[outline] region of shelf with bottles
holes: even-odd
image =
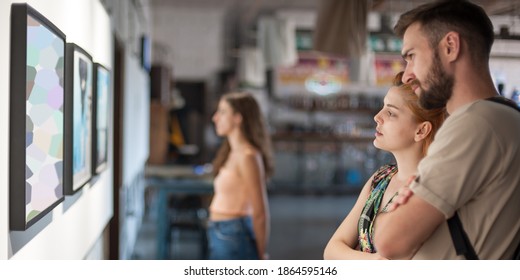
[[[372,112],[368,113],[356,111],[312,111],[310,112],[297,110],[293,110],[282,107],[272,108],[269,116],[269,122],[273,141],[294,141],[325,142],[367,142],[372,141],[374,137],[376,124],[373,119],[374,113]]]
[[[270,193],[309,194],[338,195],[357,194],[364,184],[377,169],[381,165],[394,162],[393,157],[389,153],[376,149],[371,142],[321,142],[277,141],[274,144],[275,173],[270,182]]]
[[[273,103],[285,106],[289,109],[311,112],[317,111],[334,112],[346,112],[344,111],[371,113],[377,112],[383,105],[383,97],[380,95],[358,94],[339,94],[329,96],[309,95],[293,96],[282,98],[276,98]]]
[[[276,171],[271,183],[272,187],[270,191],[276,193],[307,194],[353,194],[359,191],[378,166],[391,161],[385,154],[374,148],[373,143],[376,124],[373,118],[383,105],[383,99],[381,95],[358,94],[337,94],[328,96],[308,95],[294,96],[271,100],[268,117],[275,158]]]
[[[364,136],[358,136],[340,135],[329,133],[298,132],[279,132],[271,135],[272,142],[285,141],[318,142],[359,142],[363,143],[372,141],[374,139],[373,135],[375,132],[375,128],[373,134],[372,132],[370,137],[367,132]]]

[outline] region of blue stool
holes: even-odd
[[[182,197],[176,196],[171,196],[169,203],[170,223],[169,225],[170,233],[167,240],[169,255],[176,257],[173,259],[180,258],[180,246],[182,241],[181,236],[182,233],[191,233],[190,236],[196,235],[196,239],[199,247],[199,259],[207,259],[208,253],[208,243],[206,233],[206,225],[208,217],[208,212],[203,203],[201,196],[195,195],[187,195]],[[171,251],[173,246],[173,253]]]

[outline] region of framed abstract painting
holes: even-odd
[[[67,43],[66,48],[66,58],[65,71],[70,79],[66,80],[65,89],[66,94],[65,103],[65,177],[64,194],[69,195],[74,194],[90,180],[92,172],[92,106],[93,84],[93,65],[92,58],[84,49],[73,43]]]
[[[66,73],[64,72],[66,37],[55,25],[27,4],[12,4],[11,11],[10,107],[9,196],[10,230],[26,230],[49,212],[63,200],[64,172],[64,85]]]
[[[111,84],[110,71],[101,64],[95,63],[94,66],[94,84],[93,107],[93,125],[92,129],[93,133],[92,160],[92,173],[98,174],[107,168],[108,147],[108,134],[110,126],[109,124],[110,102],[110,95]]]

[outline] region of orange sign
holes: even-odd
[[[340,93],[344,91],[345,87],[350,81],[349,76],[348,63],[346,59],[334,58],[317,54],[315,55],[307,55],[304,57],[300,57],[297,64],[291,67],[280,67],[275,70],[274,75],[274,95],[281,97],[310,94],[325,95]]]

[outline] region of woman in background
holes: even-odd
[[[393,84],[384,99],[384,107],[374,118],[377,125],[374,143],[375,147],[392,153],[396,160],[396,164],[382,166],[379,170],[374,173],[364,186],[353,208],[331,238],[326,247],[324,253],[324,259],[383,259],[377,252],[373,240],[373,228],[378,215],[384,213],[397,193],[398,189],[406,184],[416,174],[419,161],[425,156],[428,148],[446,116],[445,109],[425,110],[419,107],[417,95],[413,91],[411,85],[401,83],[403,72],[399,72],[395,78]]]
[[[208,228],[209,259],[267,259],[266,251],[269,235],[270,218],[266,188],[266,180],[273,172],[272,157],[270,139],[258,104],[252,95],[245,93],[230,93],[222,96],[218,104],[218,108],[212,119],[215,124],[217,135],[225,138],[213,162],[215,178],[214,183],[215,194],[209,208],[210,214]]]

